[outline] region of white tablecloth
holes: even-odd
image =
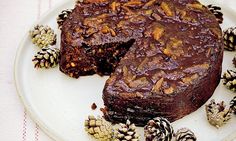
[[[16,51],[21,40],[24,34],[28,31],[30,26],[46,11],[53,7],[54,5],[63,1],[64,0],[1,0],[0,3],[0,140],[5,141],[53,141],[46,134],[41,131],[37,124],[36,124],[31,120],[18,97],[16,91],[14,83],[13,73],[13,69],[15,56]],[[236,0],[211,0],[214,2],[218,2],[230,7],[236,11]]]

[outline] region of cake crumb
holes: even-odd
[[[91,109],[94,110],[98,107],[97,106],[94,102],[91,106]]]

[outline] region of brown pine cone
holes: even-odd
[[[128,119],[126,123],[127,124],[120,123],[119,125],[120,127],[114,131],[114,141],[139,141],[140,135],[136,132],[136,128],[135,124],[131,124],[131,123]]]
[[[58,27],[60,30],[64,22],[68,17],[72,11],[72,9],[67,9],[65,10],[64,10],[58,15],[57,20]]]
[[[232,61],[234,66],[236,67],[236,57],[235,55]]]
[[[211,5],[207,5],[208,10],[212,12],[215,16],[217,20],[220,24],[223,23],[223,13],[221,12],[221,8],[218,6],[217,6],[210,4]]]
[[[56,44],[56,35],[53,30],[53,29],[48,26],[40,25],[36,25],[33,30],[30,30],[30,36],[32,40],[33,44],[34,44],[39,47],[41,48],[46,47],[50,46],[48,45],[52,45]]]
[[[230,107],[233,112],[234,112],[235,115],[236,113],[236,95],[230,102]]]
[[[232,28],[227,28],[229,29],[224,30],[223,34],[224,46],[225,50],[231,51],[235,51],[236,49],[236,27],[230,27]]]
[[[195,135],[190,129],[186,128],[182,128],[178,130],[176,134],[176,140],[179,141],[196,141],[197,139]]]
[[[230,88],[230,90],[235,92],[236,90],[236,71],[232,70],[226,70],[228,71],[224,72],[222,79],[223,79],[223,85],[225,85],[229,90]]]
[[[226,109],[226,107],[223,101],[220,103],[216,103],[214,99],[212,100],[211,100],[210,104],[206,105],[206,110],[207,118],[210,124],[218,128],[222,126],[229,120],[230,120],[232,113],[231,109]]]
[[[173,128],[170,123],[167,119],[161,117],[157,117],[157,118],[152,119],[154,120],[149,120],[149,122],[147,124],[144,128],[144,135],[146,139],[146,141],[171,141],[171,140],[173,136],[173,132],[174,134]]]
[[[88,118],[89,119],[85,120],[85,131],[86,131],[95,138],[100,141],[111,141],[112,139],[112,129],[111,124],[110,124],[100,117],[96,118],[93,116],[88,116]]]
[[[45,69],[56,67],[59,61],[60,53],[59,49],[55,48],[51,48],[45,47],[46,48],[42,48],[41,51],[37,52],[37,53],[32,60],[34,64],[34,67],[37,68],[47,68]]]

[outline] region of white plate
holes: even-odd
[[[109,77],[99,77],[98,75],[82,77],[77,80],[67,77],[56,68],[47,70],[35,70],[31,61],[33,56],[39,49],[32,44],[27,33],[18,49],[15,62],[15,81],[18,93],[24,104],[27,110],[30,114],[33,120],[38,123],[41,128],[51,137],[59,141],[88,141],[93,139],[85,133],[83,123],[87,115],[93,114],[94,115],[101,115],[99,108],[103,107],[102,95],[102,91],[105,81]],[[173,123],[174,129],[176,130],[182,127],[187,127],[194,131],[199,141],[209,141],[230,140],[235,139],[236,131],[236,118],[234,117],[226,125],[219,129],[217,129],[209,124],[206,119],[204,105],[195,112]],[[74,7],[74,1],[69,1],[58,6],[49,12],[39,20],[36,24],[46,24],[50,26],[54,29],[57,29],[56,18],[58,14],[64,9]],[[221,83],[217,88],[212,98],[214,98],[218,101],[223,100],[228,104],[234,95],[234,94],[225,88]],[[234,26],[236,14],[227,8],[223,8],[224,15],[224,19],[223,29],[227,27]],[[223,72],[228,68],[233,68],[232,62],[233,54],[232,52],[225,52],[223,67]],[[98,106],[97,110],[92,111],[90,107],[94,101]],[[139,128],[140,135],[143,135],[143,129]],[[56,30],[56,31],[60,37],[59,30]],[[59,48],[59,38],[57,45]]]

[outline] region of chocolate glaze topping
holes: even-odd
[[[204,104],[213,93],[220,80],[222,58],[223,56],[223,48],[221,30],[215,16],[203,5],[196,0],[88,0],[77,4],[67,20],[63,24],[61,38],[61,53],[60,70],[69,76],[77,78],[83,75],[88,75],[96,73],[102,75],[111,75],[107,81],[103,93],[103,99],[106,107],[105,118],[114,122],[123,121],[129,119],[139,125],[145,125],[148,120],[157,116],[163,116],[172,121],[176,120],[194,111]]]

